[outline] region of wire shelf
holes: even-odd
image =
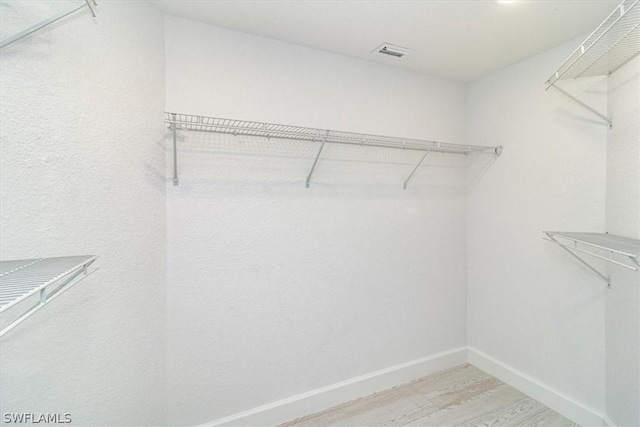
[[[636,57],[640,52],[640,0],[624,0],[604,21],[569,57],[547,81],[548,86],[553,85],[557,80],[575,78],[586,76],[609,75]]]
[[[173,184],[178,186],[177,157],[177,146],[176,131],[188,131],[205,132],[284,139],[311,142],[316,142],[321,144],[310,172],[305,183],[308,188],[310,180],[319,158],[323,150],[325,143],[339,144],[419,151],[426,152],[416,169],[418,168],[428,153],[433,152],[460,154],[482,153],[498,155],[502,153],[502,146],[488,146],[466,145],[434,141],[384,136],[296,126],[234,119],[230,119],[166,112],[165,121],[173,132],[173,149],[174,171]],[[405,190],[408,180],[414,175],[415,169],[404,184]]]
[[[640,269],[640,240],[622,236],[612,235],[604,233],[568,232],[558,232],[546,231],[547,240],[557,244],[567,251],[596,273],[610,284],[609,278],[605,275],[597,270],[577,254],[578,253],[601,259],[624,268],[638,272]]]
[[[321,129],[233,119],[229,119],[174,113],[166,113],[165,122],[179,130],[197,131],[286,139],[356,145],[422,151],[432,151],[449,153],[466,154],[474,152],[487,153],[485,152],[496,153],[500,147],[465,145],[426,140],[410,139]]]
[[[79,256],[2,261],[0,263],[0,313],[3,313],[32,296],[39,293],[41,298],[38,303],[26,311],[12,323],[0,331],[0,336],[5,334],[64,291],[78,282],[78,278],[82,273],[87,274],[87,267],[93,263],[97,257],[93,255]]]

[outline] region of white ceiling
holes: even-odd
[[[168,14],[247,33],[348,56],[466,82],[473,81],[492,72],[575,38],[587,35],[597,27],[618,4],[619,0],[524,0],[508,3],[491,0],[436,0],[426,1],[390,0],[331,1],[325,0],[251,1],[194,1],[157,0],[150,2]],[[401,59],[370,53],[384,42],[412,49],[413,53]]]

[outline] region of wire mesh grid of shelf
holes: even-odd
[[[407,180],[404,186],[422,163],[429,152],[436,152],[468,155],[474,153],[500,155],[502,151],[502,146],[490,146],[468,145],[425,140],[384,136],[280,124],[186,114],[165,112],[165,120],[173,134],[174,176],[174,185],[178,185],[177,166],[177,148],[176,131],[185,131],[206,132],[292,140],[316,143],[321,144],[306,182],[308,188],[311,176],[326,143],[394,149],[420,151],[425,154]]]
[[[36,294],[40,294],[39,302],[24,311],[20,311],[21,315],[11,322],[0,331],[1,337],[38,310],[78,282],[82,275],[88,275],[88,268],[98,257],[94,255],[78,256],[0,261],[0,313],[4,313]]]
[[[292,139],[301,141],[334,143],[423,151],[434,151],[452,153],[467,154],[473,152],[487,152],[496,153],[498,147],[456,144],[426,140],[411,139],[347,132],[261,122],[210,117],[185,114],[167,113],[165,122],[179,130],[183,130],[222,133],[237,135],[258,136],[272,138]]]
[[[640,54],[640,0],[624,0],[604,21],[567,59],[547,81],[547,85],[553,85],[557,80],[575,78],[586,76],[608,75],[613,73],[628,62]]]

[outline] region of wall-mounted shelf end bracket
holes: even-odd
[[[604,114],[582,101],[568,92],[558,86],[554,83],[547,82],[549,86],[554,88],[567,97],[579,105],[593,114],[597,116],[605,122],[609,126],[609,130],[613,128],[613,124],[611,119]]]
[[[601,278],[606,282],[608,287],[611,287],[611,283],[610,278],[606,275],[602,273],[590,264],[577,254],[574,251],[592,254],[581,249],[577,248],[577,244],[572,247],[562,243],[555,239],[553,233],[545,232],[545,233],[548,238],[544,239],[545,240],[552,242],[556,244],[562,248],[575,258]]]
[[[307,177],[305,182],[305,186],[306,188],[310,188],[310,181],[319,159],[326,143],[327,138],[329,134],[329,130],[327,130],[326,132],[325,130],[325,135],[322,143],[320,146],[313,163],[310,171]]]

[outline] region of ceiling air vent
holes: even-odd
[[[401,58],[409,54],[411,50],[406,48],[394,45],[388,43],[384,43],[374,50],[373,53],[375,53],[391,57]]]

